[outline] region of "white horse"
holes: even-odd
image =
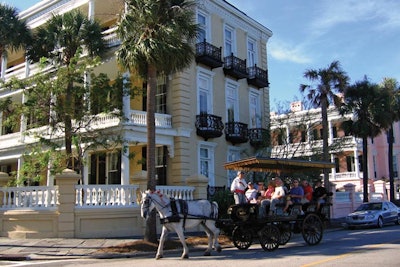
[[[174,231],[176,232],[183,247],[183,253],[181,258],[189,258],[189,251],[185,240],[184,231],[185,228],[192,228],[197,226],[200,224],[203,226],[208,237],[208,247],[204,254],[206,256],[210,256],[213,246],[219,252],[221,251],[221,247],[218,242],[218,238],[220,230],[215,226],[215,221],[218,217],[218,204],[215,202],[210,202],[207,200],[196,200],[186,201],[176,200],[175,203],[171,203],[171,199],[159,192],[160,191],[154,192],[148,190],[142,194],[141,211],[141,216],[145,219],[147,219],[149,214],[155,207],[158,212],[161,220],[163,222],[162,231],[156,256],[156,260],[163,257],[163,249],[165,239],[170,231]]]

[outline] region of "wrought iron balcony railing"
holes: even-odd
[[[231,55],[224,58],[224,65],[223,69],[225,74],[233,77],[237,79],[241,79],[249,77],[248,76],[246,65],[246,61],[234,56],[233,53]]]
[[[269,86],[268,77],[268,71],[260,68],[255,65],[255,66],[247,68],[249,74],[247,80],[249,85],[252,85],[258,88],[263,88]]]
[[[201,115],[196,115],[196,123],[195,121],[196,131],[197,135],[203,137],[206,141],[210,138],[214,138],[222,136],[224,127],[221,117],[210,114],[199,114]]]
[[[249,137],[249,141],[251,145],[255,147],[259,147],[268,146],[269,142],[269,134],[267,129],[261,128],[250,128],[252,129],[248,129]]]
[[[221,56],[221,47],[217,47],[209,43],[204,39],[204,41],[196,44],[196,61],[197,63],[201,63],[210,67],[211,69],[220,67],[224,64],[223,63]]]
[[[225,136],[226,140],[230,142],[235,145],[235,144],[244,143],[248,141],[248,125],[244,123],[238,122],[229,122],[225,123]]]

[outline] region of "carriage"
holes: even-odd
[[[322,204],[318,210],[316,203],[309,203],[305,204],[295,204],[290,206],[288,214],[283,212],[284,204],[277,204],[274,215],[270,215],[260,218],[259,213],[260,205],[256,204],[247,204],[233,205],[229,207],[227,213],[229,217],[224,219],[217,219],[216,226],[232,239],[233,243],[238,249],[243,250],[248,249],[254,240],[258,239],[261,246],[265,251],[272,251],[276,249],[281,245],[285,245],[290,239],[293,233],[301,233],[306,243],[310,245],[317,245],[323,238],[324,223],[329,219],[330,205],[329,203]],[[285,159],[276,159],[255,157],[245,159],[228,163],[223,166],[228,170],[239,170],[259,172],[265,172],[269,171],[278,172],[298,172],[306,170],[317,170],[334,167],[334,163],[299,160]]]

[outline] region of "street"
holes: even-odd
[[[318,245],[314,246],[307,246],[300,234],[294,235],[289,243],[272,252],[266,252],[261,248],[259,244],[254,244],[247,250],[239,250],[235,248],[224,249],[221,253],[213,252],[211,257],[206,257],[202,256],[202,252],[196,251],[192,252],[189,259],[184,260],[180,259],[180,255],[181,251],[177,252],[166,251],[164,257],[159,260],[155,260],[153,255],[129,258],[105,259],[87,259],[67,260],[12,262],[0,262],[0,266],[72,266],[76,267],[81,266],[123,266],[132,265],[144,267],[163,266],[180,267],[192,265],[197,267],[202,266],[226,266],[233,267],[237,266],[244,267],[244,265],[253,267],[270,265],[275,266],[377,266],[399,266],[400,256],[400,226],[389,226],[379,229],[338,230],[325,232],[322,242]]]

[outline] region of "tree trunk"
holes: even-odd
[[[325,97],[321,99],[321,107],[322,123],[323,131],[322,129],[323,145],[323,161],[328,162],[330,162],[329,152],[328,137],[328,118],[327,114],[328,102],[326,97]],[[324,175],[324,186],[329,193],[330,191],[329,172],[330,170],[325,168],[323,171]]]
[[[157,84],[157,70],[155,66],[149,65],[148,69],[147,92],[147,156],[146,160],[147,174],[147,188],[154,191],[156,188],[156,182],[155,159],[155,103]],[[153,243],[157,243],[156,222],[156,213],[152,212],[146,222],[146,229],[144,237],[144,240]]]
[[[363,137],[363,158],[362,156],[363,166],[363,202],[367,202],[369,201],[368,194],[368,180],[369,182],[368,175],[368,148],[367,137]]]
[[[393,133],[393,125],[391,125],[388,131],[388,154],[389,174],[389,179],[390,195],[389,193],[390,201],[394,202],[392,201],[395,199],[394,190],[394,182],[393,163]]]
[[[72,89],[73,85],[70,81],[67,86],[67,87],[64,106],[65,104],[65,116],[64,120],[65,126],[65,131],[64,136],[65,140],[66,160],[67,160],[66,164],[68,169],[73,169],[72,162],[72,113],[73,115],[72,105],[73,99],[71,93],[72,95]]]

